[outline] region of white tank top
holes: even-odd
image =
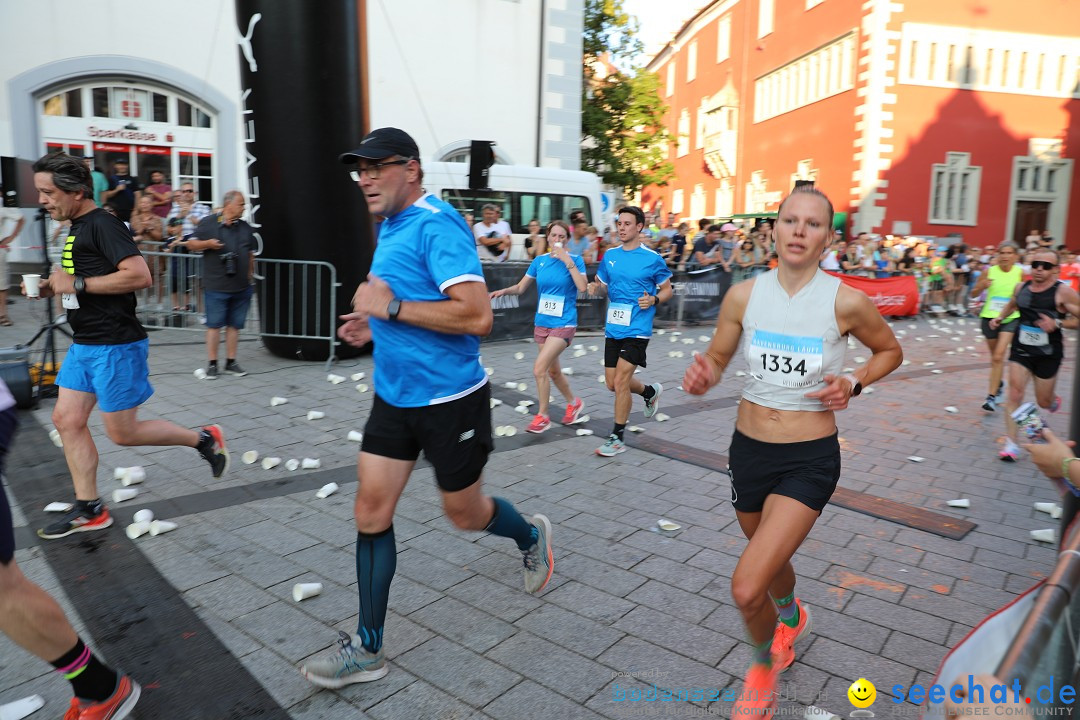
[[[777,269],[755,278],[750,298],[743,317],[743,343],[750,379],[742,393],[743,398],[761,406],[787,411],[826,411],[825,406],[817,398],[806,398],[804,394],[822,389],[825,385],[823,378],[825,374],[840,375],[843,367],[847,341],[841,336],[836,318],[835,301],[841,280],[820,270],[793,298],[780,286]]]

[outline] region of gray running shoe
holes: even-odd
[[[595,450],[595,454],[605,457],[610,457],[626,451],[626,447],[623,440],[619,439],[617,435],[612,434],[603,445]]]
[[[301,674],[312,683],[320,687],[336,689],[349,684],[375,681],[385,676],[389,670],[382,647],[377,653],[372,653],[363,648],[358,636],[352,636],[339,630],[339,648],[320,658],[310,660],[300,667]]]
[[[660,396],[663,390],[663,386],[659,383],[653,383],[651,386],[655,392],[651,399],[645,400],[644,417],[649,418],[653,417],[656,413],[659,407],[659,402]]]
[[[541,514],[535,514],[530,522],[538,530],[538,540],[529,550],[523,552],[524,578],[525,588],[528,593],[539,593],[546,585],[552,576],[554,563],[551,542],[551,535],[552,529],[549,519]]]
[[[206,368],[205,373],[205,380],[214,380],[218,379],[219,375],[218,367],[215,365],[211,365]]]
[[[246,376],[248,374],[236,360],[226,363],[224,370],[225,373],[240,377]]]

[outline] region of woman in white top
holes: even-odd
[[[733,506],[742,531],[749,540],[732,575],[732,593],[756,650],[734,716],[767,712],[775,703],[776,675],[794,661],[793,645],[810,631],[810,613],[794,596],[795,574],[790,561],[830,498],[840,474],[839,446],[834,413],[847,408],[850,398],[900,365],[903,355],[897,340],[868,297],[817,268],[823,252],[833,240],[831,202],[819,190],[797,188],[780,205],[775,231],[778,268],[731,288],[723,300],[714,337],[707,353],[695,357],[682,382],[686,392],[700,396],[720,381],[743,336],[749,379],[740,401],[729,457]],[[868,347],[873,356],[850,375],[841,375],[849,333]]]

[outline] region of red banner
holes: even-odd
[[[117,144],[94,142],[94,151],[119,152],[130,152],[130,146],[123,144]]]
[[[865,292],[883,316],[912,316],[918,314],[919,297],[918,284],[913,276],[901,276],[878,279],[831,273],[849,286]]]

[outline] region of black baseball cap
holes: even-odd
[[[172,217],[168,219],[167,224],[170,228],[171,227],[183,224],[183,220],[178,217]]]
[[[390,127],[375,129],[364,137],[357,149],[340,155],[339,160],[345,164],[355,164],[359,159],[380,160],[396,155],[409,158],[419,159],[419,150],[413,138],[402,130]]]

